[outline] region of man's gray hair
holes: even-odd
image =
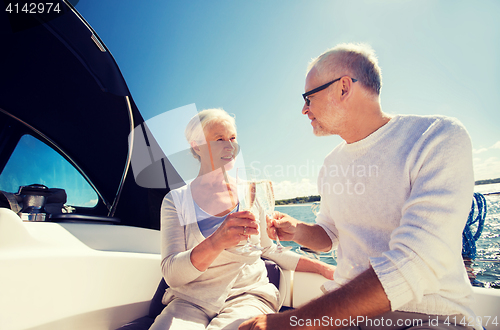
[[[233,126],[236,130],[235,118],[222,109],[208,109],[200,111],[197,115],[192,117],[187,126],[185,130],[185,137],[189,143],[195,141],[198,145],[207,143],[205,136],[204,130],[209,127],[209,125],[215,122],[226,122]],[[193,155],[196,159],[200,160],[199,156],[191,146],[190,150]]]
[[[316,58],[312,60],[308,67],[307,74],[312,68],[316,68],[318,77],[325,77],[325,82],[347,75],[358,80],[367,90],[376,95],[380,95],[382,84],[382,78],[381,69],[378,64],[378,60],[372,47],[366,44],[343,43],[336,46],[326,51]]]

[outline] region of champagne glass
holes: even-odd
[[[259,204],[263,207],[265,214],[271,218],[274,211],[275,205],[275,200],[274,193],[271,181],[267,180],[259,181],[257,189]],[[281,253],[289,250],[293,247],[286,247],[281,244],[278,236],[276,233],[276,243],[277,247],[276,252]]]
[[[316,217],[320,211],[320,203],[318,200],[317,202],[313,202],[313,204],[311,206],[311,210]]]
[[[239,204],[239,211],[249,211],[253,213],[252,210],[256,200],[256,183],[254,177],[254,172],[252,168],[237,168],[236,177],[236,181]],[[251,243],[248,235],[247,240],[245,245],[237,249],[238,252],[246,253],[254,251],[262,250],[262,248],[258,246]]]

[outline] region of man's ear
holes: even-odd
[[[344,100],[350,97],[351,93],[352,95],[353,82],[351,78],[347,76],[345,76],[341,78],[340,83],[342,88],[341,93],[341,98]]]

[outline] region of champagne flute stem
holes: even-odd
[[[280,242],[279,236],[276,234],[276,243],[278,247],[281,247],[282,246]]]
[[[276,230],[276,235],[275,239],[277,248],[276,247],[276,252],[278,253],[282,253],[292,249],[293,248],[289,246],[287,247],[283,246],[280,241],[277,231]]]
[[[275,239],[277,247],[277,252],[283,252],[288,250],[292,248],[290,247],[286,247],[281,244],[279,237],[277,232],[276,231],[276,235]]]

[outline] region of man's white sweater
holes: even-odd
[[[396,115],[386,124],[363,140],[351,144],[341,143],[326,158],[318,179],[318,186],[321,197],[321,209],[316,222],[327,231],[335,248],[338,244],[338,267],[335,273],[335,280],[324,284],[324,290],[333,290],[353,279],[371,266],[375,271],[390,301],[392,310],[415,312],[437,315],[462,314],[468,318],[474,315],[470,307],[472,300],[472,291],[461,256],[462,234],[472,202],[474,184],[472,162],[472,149],[469,135],[461,123],[454,119],[441,116]]]

